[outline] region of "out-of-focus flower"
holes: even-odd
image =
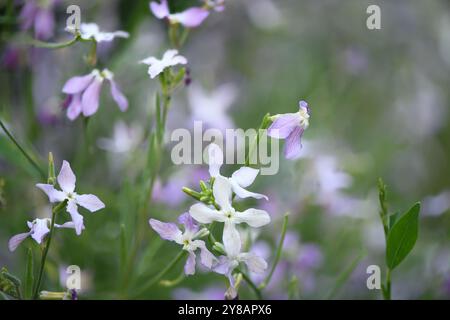
[[[165,240],[173,241],[183,246],[183,250],[186,250],[189,254],[188,258],[184,267],[184,271],[186,275],[193,275],[195,272],[196,256],[195,251],[200,248],[200,254],[201,262],[205,267],[210,268],[212,267],[213,263],[216,259],[212,253],[207,248],[204,241],[197,239],[208,234],[206,229],[200,230],[198,224],[196,224],[188,213],[184,213],[178,218],[178,222],[184,225],[184,233],[179,229],[175,223],[165,223],[155,219],[150,219],[149,222],[150,226]]]
[[[198,7],[193,7],[186,10],[182,12],[178,13],[171,14],[169,8],[167,0],[161,0],[160,3],[153,1],[150,4],[150,9],[155,16],[159,19],[168,19],[169,23],[173,24],[177,24],[179,23],[188,28],[193,28],[198,26],[209,16],[209,11],[204,8]]]
[[[144,64],[149,65],[148,73],[152,79],[158,75],[165,69],[179,64],[183,64],[183,65],[187,64],[187,59],[179,54],[178,56],[178,51],[174,49],[170,49],[165,52],[161,60],[154,57],[149,57],[139,62]]]
[[[111,89],[111,96],[117,104],[122,112],[126,111],[128,107],[128,101],[121,91],[114,79],[113,73],[107,69],[100,72],[98,69],[94,69],[91,73],[81,76],[76,76],[69,79],[65,84],[62,90],[65,93],[69,95],[69,101],[67,109],[67,117],[71,120],[75,120],[81,113],[86,117],[91,116],[97,112],[99,105],[99,100],[103,81],[106,79],[110,83]]]
[[[220,169],[223,163],[223,152],[217,144],[212,143],[208,146],[209,162],[209,172],[212,178],[216,178],[220,177],[230,185],[232,190],[238,197],[242,198],[246,198],[250,197],[258,199],[264,198],[268,200],[267,196],[260,194],[251,192],[243,188],[250,186],[254,181],[260,170],[254,168],[246,167],[242,167],[233,173],[230,178],[224,177],[220,175]]]
[[[117,121],[114,126],[113,136],[110,138],[99,138],[97,142],[98,146],[102,149],[114,153],[125,153],[130,151],[136,148],[141,140],[143,133],[142,128],[138,126],[129,126],[123,121]]]
[[[95,23],[80,23],[80,29],[76,31],[73,27],[67,28],[66,27],[66,31],[74,34],[77,32],[79,32],[80,37],[85,40],[90,40],[94,39],[97,43],[104,42],[109,42],[117,38],[129,38],[129,33],[121,30],[112,32],[106,32],[100,31],[99,26]]]
[[[78,204],[92,212],[97,211],[105,207],[104,203],[95,195],[89,194],[80,195],[75,192],[75,188],[76,178],[68,162],[64,160],[59,174],[57,178],[58,183],[62,191],[55,189],[53,185],[49,184],[37,184],[36,186],[47,194],[51,203],[67,201],[66,210],[71,216],[77,235],[80,235],[84,227],[83,220],[83,216],[78,213]]]
[[[282,25],[283,21],[283,16],[280,9],[278,4],[271,0],[248,0],[243,3],[246,5],[247,12],[251,22],[257,27],[264,30],[268,30],[276,28]]]
[[[288,159],[296,159],[300,156],[300,152],[302,145],[301,140],[304,130],[308,129],[309,123],[310,113],[308,105],[305,101],[299,101],[299,111],[295,113],[280,114],[272,117],[273,122],[268,130],[268,135],[273,138],[280,139],[286,139],[284,150],[285,157]]]
[[[213,191],[214,199],[221,209],[213,209],[202,203],[198,203],[191,206],[189,212],[194,219],[201,223],[211,223],[215,221],[222,222],[224,223],[223,237],[223,243],[227,251],[227,252],[234,253],[240,250],[241,245],[241,241],[239,233],[236,227],[237,224],[246,223],[250,226],[256,228],[266,225],[270,222],[270,217],[266,211],[251,208],[242,212],[236,211],[232,206],[231,201],[232,191],[231,186],[227,179],[217,175],[213,187]]]
[[[424,215],[433,216],[438,216],[444,213],[450,209],[450,190],[446,190],[434,196],[428,196],[423,200],[422,209]]]
[[[29,0],[24,2],[25,3],[20,13],[20,21],[22,30],[28,30],[34,28],[35,37],[44,40],[48,39],[53,36],[54,32],[55,19],[53,11],[56,4],[59,0],[38,1],[36,0]]]
[[[225,84],[218,87],[217,89],[210,93],[206,93],[204,89],[197,85],[192,85],[188,91],[188,96],[191,112],[192,110],[192,120],[199,121],[211,128],[222,130],[234,128],[234,124],[230,116],[226,112],[236,99],[236,87],[230,84]]]
[[[216,11],[217,12],[221,12],[225,10],[225,0],[204,0],[205,5],[208,9],[212,9]]]
[[[18,246],[28,237],[30,236],[39,244],[41,244],[46,235],[50,232],[49,225],[51,220],[47,218],[42,219],[36,219],[32,222],[28,221],[27,225],[30,230],[29,232],[17,234],[10,239],[8,245],[9,249],[11,252],[15,251]],[[68,228],[75,229],[75,226],[73,222],[67,222],[61,225],[55,223],[55,228]]]

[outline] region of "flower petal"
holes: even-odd
[[[98,211],[99,210],[105,208],[105,204],[96,196],[91,194],[85,194],[83,195],[77,195],[76,198],[76,203],[92,212]]]
[[[215,221],[223,222],[225,218],[216,210],[210,208],[204,204],[202,203],[197,203],[190,207],[189,213],[195,220],[201,223],[207,224],[212,222]]]
[[[166,240],[173,241],[180,243],[181,241],[182,233],[180,229],[178,228],[176,224],[172,223],[165,223],[155,219],[150,219],[149,222],[150,225],[156,233],[157,232],[160,236],[160,237]]]
[[[36,184],[36,188],[37,187],[46,193],[49,198],[49,201],[52,203],[56,202],[60,202],[64,201],[65,197],[66,197],[64,193],[60,191],[55,189],[53,185],[49,184]]]
[[[83,115],[87,117],[95,114],[99,106],[99,101],[102,83],[103,81],[100,77],[96,77],[92,82],[87,88],[82,95],[82,109]]]
[[[126,111],[128,107],[128,101],[126,97],[123,94],[114,80],[111,79],[110,82],[111,90],[111,94],[113,98],[119,107],[122,112]]]
[[[170,19],[178,22],[188,28],[193,28],[198,26],[207,18],[209,14],[208,10],[202,8],[194,7],[195,8],[190,8],[180,13],[170,15]]]
[[[219,146],[217,144],[211,143],[208,147],[208,154],[209,172],[212,178],[213,177],[217,177],[220,173],[220,169],[223,163],[223,153]]]
[[[256,273],[263,273],[267,268],[267,262],[262,258],[252,253],[242,253],[239,255],[239,259],[245,263],[250,271]]]
[[[161,0],[161,3],[159,3],[152,1],[150,4],[150,9],[155,16],[156,17],[159,19],[162,19],[166,17],[170,14],[168,5],[167,0]]]
[[[267,133],[270,137],[278,139],[286,139],[289,135],[295,128],[300,126],[299,114],[295,113],[289,113],[287,114],[278,115],[269,128]]]
[[[67,193],[71,193],[74,192],[75,188],[76,178],[71,168],[69,162],[63,159],[63,163],[59,174],[57,178],[58,183],[62,190]]]
[[[200,250],[200,255],[201,263],[206,267],[210,269],[212,268],[213,263],[216,259],[215,257],[207,248],[204,241],[200,240],[196,240],[192,242],[192,245],[196,246],[201,249]]]
[[[296,127],[287,138],[285,142],[284,150],[284,154],[286,158],[292,160],[297,159],[300,155],[301,147],[302,149],[301,139],[304,129],[300,127]]]
[[[268,197],[262,194],[256,193],[251,192],[243,188],[233,180],[230,181],[232,188],[232,189],[236,194],[238,197],[242,199],[250,197],[257,199],[261,199],[263,198],[267,200],[268,200]]]
[[[178,217],[178,223],[183,224],[185,228],[186,231],[188,231],[193,234],[197,232],[199,230],[199,226],[198,225],[191,216],[188,212],[186,212],[184,213]]]
[[[228,256],[232,256],[230,257],[236,256],[240,253],[241,247],[241,241],[239,233],[236,228],[235,224],[229,221],[226,221],[224,225],[223,236],[223,243]]]
[[[231,190],[231,184],[228,178],[223,177],[221,176],[217,176],[214,181],[213,190],[214,199],[223,211],[232,211],[231,200],[232,191]]]
[[[67,109],[67,117],[72,121],[76,119],[80,114],[82,110],[81,95],[82,94],[76,94],[72,96],[71,101]]]
[[[230,265],[228,257],[224,256],[220,256],[218,259],[218,263],[213,267],[213,271],[220,274],[225,274],[229,273]]]
[[[30,232],[26,233],[21,233],[16,235],[11,238],[10,239],[8,243],[8,247],[11,252],[15,251],[18,246],[30,235]]]
[[[36,219],[32,228],[32,232],[31,237],[39,244],[41,244],[44,238],[50,231],[48,227],[48,219]]]
[[[186,275],[191,275],[195,274],[196,256],[194,252],[190,251],[189,250],[189,255],[187,259],[186,263],[184,267],[184,271]]]
[[[71,216],[75,229],[77,235],[80,235],[83,229],[84,230],[85,229],[83,221],[84,220],[83,216],[78,213],[76,202],[72,200],[67,202],[67,211]]]
[[[148,68],[148,73],[152,79],[154,78],[162,72],[166,67],[162,62],[158,61],[154,63]]]
[[[241,167],[241,168],[234,172],[231,177],[236,183],[242,187],[247,187],[253,183],[255,179],[259,172],[259,170],[257,169],[252,168],[248,167]]]
[[[76,76],[71,78],[65,83],[63,87],[62,92],[68,94],[73,94],[80,93],[87,88],[92,81],[93,80],[94,74],[91,73],[83,76]]]
[[[270,218],[269,214],[265,211],[264,210],[256,209],[250,208],[252,209],[248,209],[243,212],[236,212],[234,217],[238,220],[238,224],[244,222],[251,226],[252,227],[260,227],[266,225],[270,222]]]

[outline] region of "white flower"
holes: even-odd
[[[174,49],[166,51],[163,56],[161,60],[154,57],[149,57],[139,62],[141,63],[149,65],[148,72],[152,79],[161,73],[166,68],[180,64],[187,64],[187,59],[179,54],[178,56],[178,51]]]
[[[252,208],[241,212],[235,210],[231,204],[231,194],[232,196],[231,186],[227,178],[221,176],[217,176],[213,186],[213,193],[216,203],[220,206],[219,210],[213,209],[202,203],[198,203],[190,207],[189,212],[194,219],[201,223],[207,224],[216,221],[224,223],[223,242],[227,252],[235,253],[240,251],[241,244],[240,235],[236,228],[236,224],[245,223],[255,228],[263,226],[270,222],[270,217],[266,211]]]
[[[260,194],[251,192],[243,188],[250,186],[254,181],[260,170],[254,168],[246,167],[242,167],[233,173],[230,178],[224,177],[220,175],[220,169],[223,163],[223,152],[217,144],[212,143],[208,146],[209,164],[209,172],[211,176],[215,178],[220,177],[225,178],[231,186],[233,192],[240,198],[245,198],[252,197],[258,199],[264,198],[268,200],[267,196]]]
[[[80,195],[75,192],[75,188],[76,178],[68,162],[64,160],[59,174],[57,178],[58,183],[62,191],[55,189],[53,185],[49,184],[37,184],[36,186],[45,192],[49,198],[49,201],[53,203],[67,201],[67,205],[66,210],[71,216],[77,235],[80,235],[82,230],[84,229],[83,216],[78,213],[78,204],[92,212],[99,210],[105,207],[104,203],[95,195],[89,194]]]
[[[135,125],[129,126],[123,121],[118,121],[114,126],[113,136],[110,138],[99,138],[97,142],[98,146],[102,149],[114,153],[126,153],[136,148],[141,140],[143,133],[141,127]]]
[[[82,39],[87,40],[93,39],[97,42],[108,42],[112,41],[115,37],[128,38],[130,33],[121,30],[112,32],[101,32],[98,25],[95,23],[81,23],[79,32]],[[69,32],[75,34],[76,30],[71,27],[65,30]]]

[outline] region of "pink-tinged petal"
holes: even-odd
[[[233,256],[237,256],[240,252],[241,248],[241,241],[239,233],[236,228],[236,227],[232,222],[228,221],[226,221],[224,225],[223,234],[223,242],[227,255],[233,257]]]
[[[235,217],[239,222],[240,223],[244,222],[251,226],[255,228],[263,226],[269,224],[271,219],[270,218],[269,214],[265,211],[264,210],[256,209],[250,208],[252,209],[248,209],[243,212],[235,212],[236,216]]]
[[[83,216],[78,213],[78,209],[76,203],[72,200],[67,202],[67,211],[71,216],[74,227],[77,235],[80,235],[83,229],[84,230],[85,229],[83,221],[84,220]]]
[[[208,224],[213,222],[214,221],[224,222],[224,217],[215,210],[208,207],[204,204],[202,203],[199,203],[192,205],[189,211],[190,215],[198,222]]]
[[[278,115],[273,122],[269,128],[267,133],[270,137],[278,139],[284,139],[288,137],[294,129],[300,126],[300,121],[298,113],[290,113],[286,114]]]
[[[58,183],[62,190],[67,193],[71,193],[74,192],[75,188],[76,178],[73,172],[69,163],[65,160],[63,160],[63,163],[59,174],[57,178]]]
[[[250,272],[259,273],[263,273],[267,268],[267,262],[262,258],[252,253],[241,253],[239,256],[240,260],[244,262],[247,266]]]
[[[82,109],[83,115],[87,117],[91,116],[97,112],[99,105],[99,100],[101,91],[102,83],[102,79],[96,77],[92,82],[87,88],[82,95]]]
[[[82,110],[81,97],[81,95],[80,94],[76,94],[72,96],[71,101],[67,109],[67,117],[72,121],[76,119],[80,114]]]
[[[242,167],[236,171],[232,174],[231,179],[235,181],[239,186],[244,187],[244,188],[249,186],[253,183],[259,172],[259,170],[257,169],[252,168],[248,167]]]
[[[232,189],[238,197],[242,199],[252,197],[250,198],[260,199],[264,198],[264,199],[268,200],[268,197],[262,194],[251,192],[243,188],[239,185],[233,180],[231,180]]]
[[[199,229],[199,227],[198,225],[191,216],[188,212],[186,212],[184,213],[178,217],[178,223],[183,224],[186,230],[192,233],[196,233]]]
[[[190,8],[180,13],[170,15],[171,20],[173,20],[177,21],[183,25],[188,28],[193,28],[198,26],[208,17],[209,13],[209,11],[205,9],[201,8]]]
[[[216,144],[213,143],[208,146],[208,154],[209,172],[211,176],[212,177],[216,177],[221,174],[220,173],[220,169],[223,163],[223,158],[224,156],[222,151],[220,147]]]
[[[151,219],[150,218],[149,223],[153,230],[159,234],[161,238],[166,239],[164,240],[174,241],[178,243],[181,242],[182,233],[180,229],[178,228],[176,224],[172,223],[165,223],[155,219]]]
[[[95,212],[101,209],[105,208],[105,204],[96,196],[91,194],[85,194],[83,195],[77,195],[76,198],[76,203],[92,212]]]
[[[58,190],[55,189],[53,185],[49,184],[36,184],[36,188],[37,187],[46,193],[51,203],[58,202],[63,202],[66,197],[66,195],[62,192]]]
[[[30,235],[30,232],[26,233],[17,234],[10,239],[8,243],[8,247],[11,252],[15,251],[18,246]]]
[[[284,150],[284,154],[286,158],[292,160],[296,159],[300,157],[300,152],[302,147],[301,140],[302,134],[303,136],[304,129],[300,127],[296,127],[292,132],[287,138],[285,142]]]
[[[200,259],[202,264],[206,267],[210,269],[212,268],[213,264],[213,262],[217,260],[216,259],[215,257],[207,248],[204,241],[200,240],[197,240],[193,241],[193,245],[196,245],[199,249],[200,247]]]
[[[167,0],[161,0],[161,3],[156,2],[152,1],[150,4],[150,9],[155,16],[156,17],[159,19],[162,19],[166,17],[170,14],[168,5]]]
[[[128,101],[126,97],[123,94],[117,84],[114,80],[110,80],[111,92],[111,94],[113,98],[119,107],[122,112],[126,111],[128,108]]]
[[[184,267],[184,271],[186,275],[191,275],[195,274],[196,256],[194,252],[190,251],[189,250],[189,255],[187,259],[186,263]]]
[[[220,207],[223,211],[232,211],[231,202],[232,191],[231,186],[229,179],[221,176],[217,176],[214,181],[213,189],[213,193],[215,201]]]
[[[92,81],[94,76],[93,74],[87,74],[89,75],[80,76],[76,76],[71,78],[65,83],[63,87],[62,92],[68,94],[73,94],[80,93],[87,88]]]
[[[36,219],[33,226],[32,231],[31,237],[39,244],[41,244],[44,238],[50,231],[48,227],[48,220],[46,219]]]

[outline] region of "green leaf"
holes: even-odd
[[[297,277],[293,275],[288,284],[288,299],[291,300],[298,300],[300,297],[300,293],[299,295],[300,290],[299,285],[299,281]]]
[[[400,215],[400,213],[398,212],[396,212],[390,215],[389,216],[389,225],[390,227],[388,228],[392,229],[392,227],[393,227],[395,223],[398,219]]]
[[[398,266],[412,250],[416,242],[418,235],[418,220],[420,209],[420,203],[417,203],[399,219],[396,222],[392,227],[389,232],[387,240],[386,259],[387,265],[391,270]]]
[[[27,254],[26,275],[25,282],[25,286],[24,290],[25,296],[26,299],[32,298],[33,291],[34,275],[33,271],[34,269],[34,265],[32,249],[30,248],[29,247]]]

